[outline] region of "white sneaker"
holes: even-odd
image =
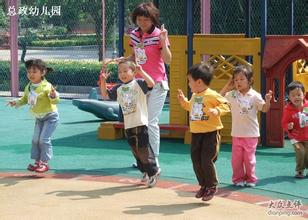
[[[255,187],[256,185],[256,183],[246,183],[246,186],[249,187]]]
[[[135,163],[132,163],[132,167],[134,168],[138,168],[137,162],[133,162]]]
[[[157,183],[161,172],[161,171],[160,167],[157,172],[153,176],[149,177],[149,178],[147,182],[147,186],[150,188],[154,187]]]
[[[148,173],[143,173],[142,177],[141,178],[141,182],[147,182],[149,179],[148,175],[146,174]]]
[[[159,168],[160,167],[158,157],[155,157],[156,166]]]
[[[234,183],[235,186],[241,187],[244,187],[245,186],[245,182],[241,181],[242,182]]]

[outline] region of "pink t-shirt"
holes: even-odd
[[[155,82],[160,82],[167,79],[165,67],[164,62],[161,56],[161,52],[162,46],[160,42],[160,34],[161,30],[158,28],[153,26],[149,32],[141,34],[140,29],[141,28],[137,28],[132,31],[130,35],[130,46],[134,49],[136,60],[140,66],[141,65],[145,72],[146,72],[152,77]],[[167,38],[168,47],[169,46],[169,42]]]

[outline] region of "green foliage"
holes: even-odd
[[[33,41],[37,38],[37,36],[36,32],[32,29],[26,29],[23,33],[23,35],[18,38],[18,40],[19,46],[23,48],[24,49],[25,49],[29,46],[31,46]]]
[[[36,40],[32,42],[33,47],[34,46],[53,47],[73,46],[92,45],[96,45],[96,40],[95,36],[74,36],[76,37],[71,37],[67,39],[60,39],[56,38],[48,40],[44,39],[40,40]]]
[[[118,64],[116,63],[110,63],[108,64],[107,65],[107,69],[110,74],[109,79],[109,81],[114,82],[116,82],[118,79]]]
[[[5,13],[3,9],[1,7],[0,9],[0,28],[6,28],[8,23],[8,18]]]
[[[89,86],[96,87],[99,75],[102,65],[100,62],[96,61],[57,61],[46,61],[47,65],[55,70],[46,75],[47,80],[51,82],[53,85],[70,86]],[[0,61],[0,82],[8,82],[10,78],[10,69],[8,61]],[[26,68],[21,62],[19,65],[19,78],[20,90],[23,90],[25,86],[28,82],[26,75]],[[0,83],[0,88],[4,87]]]

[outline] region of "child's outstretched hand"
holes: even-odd
[[[144,74],[142,66],[140,66],[140,65],[136,63],[135,72],[136,73],[140,75],[141,76],[143,76],[143,72]]]
[[[110,75],[110,71],[109,73],[107,69],[103,70],[105,69],[102,69],[99,76],[100,81],[102,81],[106,82],[106,81]]]
[[[15,100],[9,100],[6,105],[7,106],[11,106],[12,107],[17,105],[15,104],[17,104]]]
[[[53,99],[57,97],[57,95],[55,87],[52,86],[51,89],[49,96],[49,97]]]
[[[178,91],[177,98],[180,103],[184,101],[185,101],[185,96],[182,91],[181,89],[176,90]]]
[[[265,96],[265,100],[266,102],[270,102],[272,98],[272,93],[273,93],[270,89],[269,91]]]
[[[209,108],[207,113],[209,114],[207,115],[214,116],[215,117],[219,115],[219,111],[215,108]]]
[[[289,123],[288,124],[288,130],[292,130],[294,126],[294,124],[295,123],[291,122]]]

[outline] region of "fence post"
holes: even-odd
[[[105,24],[106,26],[105,17],[106,17],[105,14],[105,0],[102,0],[102,10],[101,8],[102,12],[102,59],[103,61],[106,57],[106,28]]]
[[[17,13],[12,16],[10,16],[10,55],[11,61],[10,65],[11,77],[11,96],[16,97],[18,97],[19,87],[19,76],[18,69],[19,71],[18,64],[18,13]],[[13,7],[17,10],[18,9],[18,5],[17,0],[9,0],[9,4],[8,7]]]

